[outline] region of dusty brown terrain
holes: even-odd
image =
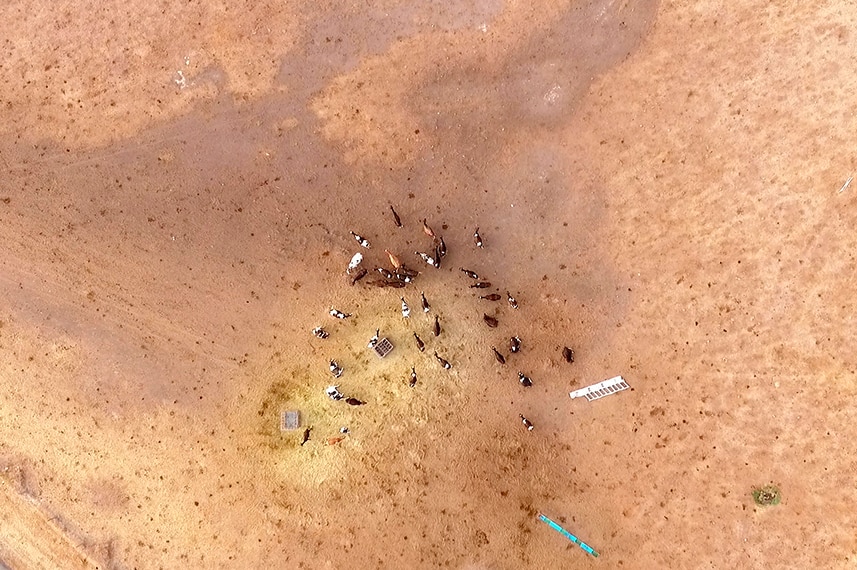
[[[217,3],[15,2],[4,4],[0,99],[0,382],[0,563],[15,568],[853,568],[857,562],[855,360],[853,348],[857,186],[837,192],[857,168],[852,152],[857,10],[845,2],[478,2],[412,3],[392,0],[373,4],[249,2]],[[441,270],[428,269],[404,291],[348,285],[342,272],[357,248],[349,229],[371,240],[365,264],[381,265],[387,247],[416,267],[412,251],[429,246],[418,221],[426,216],[451,251]],[[567,398],[568,390],[622,373],[634,389],[593,403]],[[479,300],[457,267],[472,268],[517,297],[521,308]],[[558,520],[602,553],[594,560],[534,519],[539,510]],[[368,403],[356,408],[325,398],[330,357],[344,365],[341,390]],[[312,439],[300,447],[300,434],[278,432],[278,414],[300,408]],[[754,506],[750,490],[769,481],[781,486],[783,502],[765,510]],[[383,362],[365,349],[376,326],[397,345]],[[326,315],[332,305],[355,315],[342,323]],[[524,339],[520,355],[507,354],[511,334]],[[454,364],[447,372],[429,356],[436,349]],[[527,391],[515,381],[519,368],[535,380]],[[402,293],[413,307],[408,322],[398,312]],[[575,347],[576,363],[561,361],[563,344]],[[421,290],[433,305],[428,317],[418,309]],[[346,440],[327,446],[342,425],[351,429]],[[505,367],[492,360],[491,345],[508,355]],[[308,334],[318,324],[331,331],[326,341]],[[429,349],[417,353],[411,333],[419,332]],[[430,334],[433,313],[442,319],[441,337]],[[482,251],[471,242],[476,225],[486,240]],[[395,228],[388,205],[395,205],[405,227]],[[498,329],[485,327],[482,312],[498,317]],[[517,418],[523,412],[537,427],[528,433]],[[406,386],[411,366],[420,374],[416,388]]]

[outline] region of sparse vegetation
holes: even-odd
[[[756,504],[760,506],[771,506],[779,504],[781,500],[781,496],[779,488],[773,484],[769,484],[759,488],[754,489],[752,493],[753,498]]]

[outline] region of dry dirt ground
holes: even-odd
[[[0,61],[0,474],[0,567],[27,568],[853,568],[857,562],[854,310],[857,186],[837,191],[857,169],[853,155],[857,10],[849,2],[449,1],[177,3],[15,0],[0,7],[3,57]],[[413,251],[430,245],[418,222],[424,217],[445,238],[450,255],[403,291],[347,284],[343,269],[358,248],[349,230],[371,240],[364,264],[382,265],[386,247],[416,267]],[[568,399],[568,390],[622,373],[634,389],[594,402]],[[479,299],[458,267],[470,267],[518,298],[520,309]],[[330,357],[344,365],[341,390],[368,403],[356,408],[325,398]],[[534,518],[541,510],[601,552],[592,559]],[[312,438],[300,447],[298,433],[279,433],[278,414],[299,408]],[[762,510],[750,498],[754,485],[779,484],[783,503]],[[384,361],[369,354],[365,345],[377,326],[398,348]],[[355,315],[342,323],[326,315],[331,305]],[[569,366],[559,356],[562,345],[574,346],[577,361]],[[445,372],[430,356],[435,349],[454,364]],[[409,321],[398,314],[403,293],[413,308]],[[524,339],[520,354],[507,353],[513,333]],[[319,323],[332,333],[325,341],[308,334]],[[351,428],[346,440],[327,445],[342,425]],[[520,369],[536,383],[526,390],[515,380]],[[433,305],[428,316],[418,309],[421,290]],[[480,251],[470,237],[477,225],[486,242]],[[508,355],[505,367],[493,360],[491,345]],[[426,340],[427,353],[416,352],[412,332]],[[517,418],[523,412],[537,427],[528,433]],[[433,314],[444,328],[437,339],[430,333]],[[411,365],[420,377],[413,390],[406,385]],[[494,330],[481,321],[486,311],[500,321]],[[390,204],[401,214],[403,228],[393,225]]]

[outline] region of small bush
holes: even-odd
[[[752,495],[756,504],[760,506],[771,506],[779,504],[781,501],[781,496],[779,488],[774,485],[767,485],[753,490]]]

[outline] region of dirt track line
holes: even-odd
[[[7,296],[26,297],[31,303],[40,300],[50,302],[53,308],[61,314],[69,314],[67,328],[74,329],[70,323],[96,323],[98,319],[93,319],[83,306],[82,295],[74,295],[75,286],[63,278],[61,274],[40,269],[24,262],[12,254],[6,253],[0,260],[0,264],[4,269],[4,274],[0,276],[0,288],[5,288]],[[112,314],[102,318],[113,327],[113,332],[123,328],[136,332],[139,337],[151,336],[166,344],[180,343],[189,351],[198,353],[214,363],[231,366],[227,348],[221,343],[212,344],[207,338],[178,325],[159,313],[143,307],[135,307],[133,312],[126,307],[131,303],[118,299],[110,305]],[[21,283],[28,283],[22,294]],[[27,270],[19,269],[26,266]]]
[[[54,570],[58,568],[73,570],[97,570],[102,567],[95,562],[74,543],[32,500],[16,491],[7,481],[0,479],[0,560],[14,570]]]

